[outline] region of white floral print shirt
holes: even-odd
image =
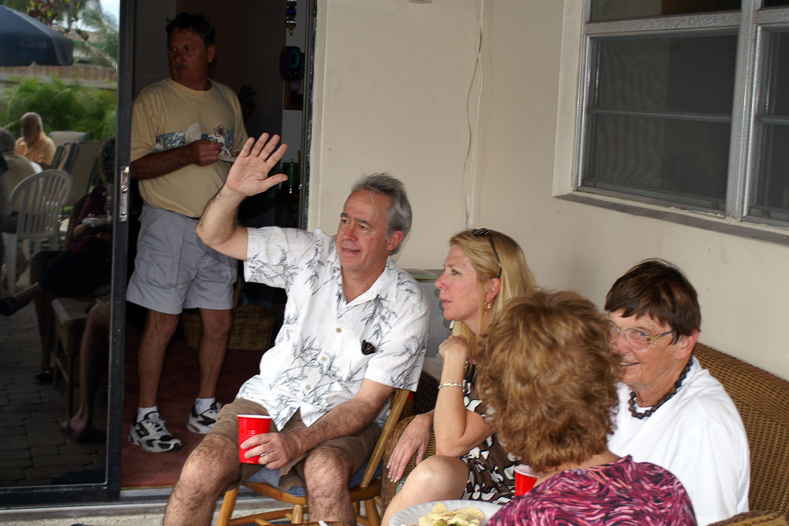
[[[279,430],[298,409],[307,427],[330,410],[354,396],[365,378],[397,388],[416,390],[427,346],[429,326],[429,305],[419,284],[390,258],[384,271],[369,289],[350,303],[346,303],[342,288],[341,270],[334,238],[317,229],[312,233],[300,230],[269,227],[260,229],[249,228],[248,258],[245,264],[245,280],[285,289],[288,295],[283,325],[277,336],[274,347],[265,352],[260,363],[260,372],[241,387],[237,397],[254,401],[266,407]],[[368,355],[362,353],[363,341],[373,345],[375,351]],[[388,411],[387,405],[375,419],[382,426]]]

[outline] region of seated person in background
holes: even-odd
[[[621,458],[606,449],[606,438],[613,428],[614,414],[618,405],[617,383],[621,374],[620,359],[609,346],[610,330],[607,322],[590,301],[573,292],[548,293],[536,290],[508,303],[503,313],[493,321],[481,344],[478,359],[478,388],[487,411],[485,416],[495,428],[503,443],[538,475],[536,487],[516,498],[491,517],[488,526],[544,525],[605,526],[690,526],[696,524],[690,499],[679,480],[665,469],[653,464],[636,462],[629,455]]]
[[[2,177],[4,181],[8,199],[15,188],[21,181],[27,177],[36,173],[35,167],[24,157],[14,153],[15,144],[15,140],[12,134],[4,128],[0,128],[0,151],[7,166],[7,170]],[[3,231],[8,232],[13,232],[10,217],[11,209],[8,213],[0,218],[3,222]],[[19,212],[16,209],[12,211]]]
[[[0,153],[4,158],[8,166],[8,170],[4,175],[8,191],[10,196],[16,186],[25,178],[36,173],[36,169],[26,157],[14,153],[15,147],[15,140],[13,135],[6,129],[0,127]]]
[[[13,212],[17,212],[10,202],[10,197],[17,184],[30,175],[36,173],[35,167],[25,157],[14,154],[15,140],[12,134],[4,128],[0,128],[0,153],[6,166],[0,178],[0,232],[12,233],[16,231],[16,221]],[[5,248],[3,238],[0,234],[0,267],[5,260],[4,252]],[[20,252],[20,264],[23,256]]]
[[[337,236],[294,229],[241,227],[236,220],[238,208],[245,197],[265,191],[288,178],[283,173],[267,177],[287,149],[284,144],[274,151],[280,137],[263,135],[256,143],[250,138],[231,168],[224,186],[207,206],[197,227],[198,236],[212,249],[243,261],[246,280],[286,289],[285,320],[274,345],[261,358],[260,372],[242,386],[235,401],[221,408],[216,423],[186,461],[166,509],[164,524],[209,525],[220,493],[266,467],[279,472],[279,488],[306,487],[311,521],[324,520],[355,524],[356,518],[348,486],[349,480],[368,460],[387,414],[387,402],[395,388],[416,390],[428,336],[429,306],[420,286],[390,258],[411,227],[411,208],[401,182],[385,174],[368,175],[356,183],[342,210]],[[260,455],[257,465],[239,462],[237,414],[271,415],[273,432],[254,436],[241,444],[248,459]]]
[[[70,246],[52,262],[38,281],[15,294],[0,300],[0,315],[11,316],[29,303],[42,291],[47,291],[58,297],[94,296],[107,293],[101,288],[109,286],[111,275],[112,241],[111,224],[92,225],[85,219],[90,218],[106,217],[112,206],[112,184],[102,184],[94,187],[75,222],[72,234],[73,240]],[[113,177],[115,139],[109,139],[105,142],[104,149],[111,149],[113,155],[102,155],[104,177]]]
[[[450,251],[444,263],[444,271],[435,283],[446,319],[454,321],[452,335],[440,345],[439,352],[444,360],[435,411],[415,416],[404,432],[388,462],[389,477],[399,481],[408,462],[415,455],[415,468],[387,508],[381,524],[387,525],[394,514],[404,508],[430,501],[465,498],[502,503],[508,501],[513,492],[515,459],[506,452],[498,442],[492,428],[483,420],[474,376],[477,338],[502,309],[508,300],[531,289],[534,281],[521,248],[513,239],[499,232],[479,229],[462,231],[450,239]],[[423,460],[432,429],[435,433],[436,455]]]
[[[616,429],[608,441],[609,450],[620,455],[630,454],[637,462],[651,462],[667,469],[678,477],[690,495],[699,525],[705,525],[748,510],[750,467],[748,441],[739,413],[724,387],[691,355],[699,334],[701,317],[695,289],[678,269],[661,260],[647,260],[632,268],[615,282],[607,295],[605,305],[611,324],[611,344],[620,357],[623,369],[622,383],[619,387],[619,409],[616,420]]]
[[[23,115],[20,120],[20,132],[21,136],[16,142],[15,153],[25,157],[31,161],[38,164],[45,170],[50,168],[56,149],[54,142],[44,133],[41,117],[38,113],[30,112]]]
[[[8,166],[2,155],[0,155],[0,226],[4,223],[6,219],[10,217],[11,213],[10,194],[7,187],[4,175],[8,170]],[[4,240],[2,235],[0,232],[0,268],[5,260],[4,251]]]
[[[89,311],[85,329],[80,346],[79,376],[80,386],[80,405],[75,415],[61,424],[61,429],[78,443],[91,443],[104,440],[104,434],[93,428],[93,420],[95,401],[99,386],[106,377],[109,352],[110,323],[111,319],[111,302],[100,299]]]

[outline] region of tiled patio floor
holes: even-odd
[[[30,304],[11,317],[0,317],[0,486],[37,485],[47,485],[55,478],[71,472],[89,469],[93,470],[103,468],[105,464],[106,450],[105,445],[78,444],[61,432],[59,426],[66,418],[66,400],[62,381],[57,389],[50,384],[38,384],[33,376],[40,371],[41,349],[34,306]],[[99,417],[97,424],[103,430],[106,418],[106,390],[102,390],[104,394],[97,401]]]
[[[154,489],[153,492],[136,491],[122,491],[120,501],[109,504],[66,506],[21,510],[0,510],[0,524],[7,526],[28,526],[32,524],[39,526],[148,526],[162,523],[166,504],[169,493]],[[283,508],[282,504],[255,494],[243,487],[236,504],[234,516],[244,516]],[[211,524],[217,524],[221,502],[221,498],[216,506]],[[255,522],[244,526],[256,526]],[[279,523],[287,523],[287,521],[275,521]]]
[[[35,310],[32,303],[11,317],[0,316],[0,486],[18,486],[49,485],[54,478],[84,470],[104,469],[106,454],[105,445],[79,445],[61,432],[59,426],[66,418],[66,400],[62,381],[57,389],[50,384],[38,384],[33,376],[40,371],[41,349]],[[22,509],[16,508],[0,509],[0,523],[9,526],[35,524],[42,526],[70,526],[76,524],[91,526],[136,526],[161,524],[164,509],[170,490],[164,488],[153,490],[122,490],[119,502],[106,504],[70,506],[50,506]],[[244,487],[236,506],[238,512],[254,513],[276,509],[280,506],[270,499],[259,497]],[[106,429],[106,388],[101,388],[98,398],[96,424],[99,429]],[[214,524],[221,504],[221,498],[215,511]],[[75,407],[78,402],[78,387],[75,393]],[[24,285],[21,279],[17,287]]]

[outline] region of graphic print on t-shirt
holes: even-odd
[[[166,151],[175,148],[181,147],[200,139],[219,142],[225,148],[231,149],[234,142],[234,130],[226,128],[225,126],[220,124],[213,129],[211,134],[207,134],[201,133],[200,125],[196,122],[185,131],[181,131],[162,134],[157,134],[154,150],[156,152]]]

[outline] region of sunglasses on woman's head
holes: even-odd
[[[478,228],[471,233],[475,236],[487,236],[489,242],[493,250],[498,264],[499,270],[498,278],[501,279],[502,271],[502,265],[496,248],[491,235],[487,228]]]

